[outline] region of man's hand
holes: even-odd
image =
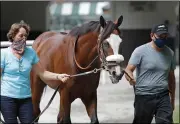
[[[136,83],[135,79],[133,78],[132,78],[128,80],[130,84],[131,85],[135,85]]]

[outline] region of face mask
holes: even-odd
[[[159,39],[155,38],[154,43],[155,43],[157,47],[162,48],[163,48],[167,41],[167,39]]]
[[[22,40],[23,41],[13,41],[12,45],[11,46],[15,53],[16,52],[17,54],[21,54],[19,55],[23,54],[26,47],[26,41]]]

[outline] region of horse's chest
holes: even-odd
[[[74,80],[73,84],[74,83],[73,87],[75,87],[71,89],[76,89],[78,90],[74,92],[79,92],[80,94],[84,93],[88,93],[89,91],[89,93],[95,91],[97,88],[99,84],[99,74],[95,74],[95,75],[94,74],[90,75],[87,75],[80,77],[75,80]]]

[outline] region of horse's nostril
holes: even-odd
[[[116,71],[112,71],[112,75],[116,75]]]

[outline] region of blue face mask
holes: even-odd
[[[155,43],[157,47],[162,48],[163,48],[167,41],[167,39],[161,39],[157,38],[159,39],[156,38],[154,41],[154,43]]]

